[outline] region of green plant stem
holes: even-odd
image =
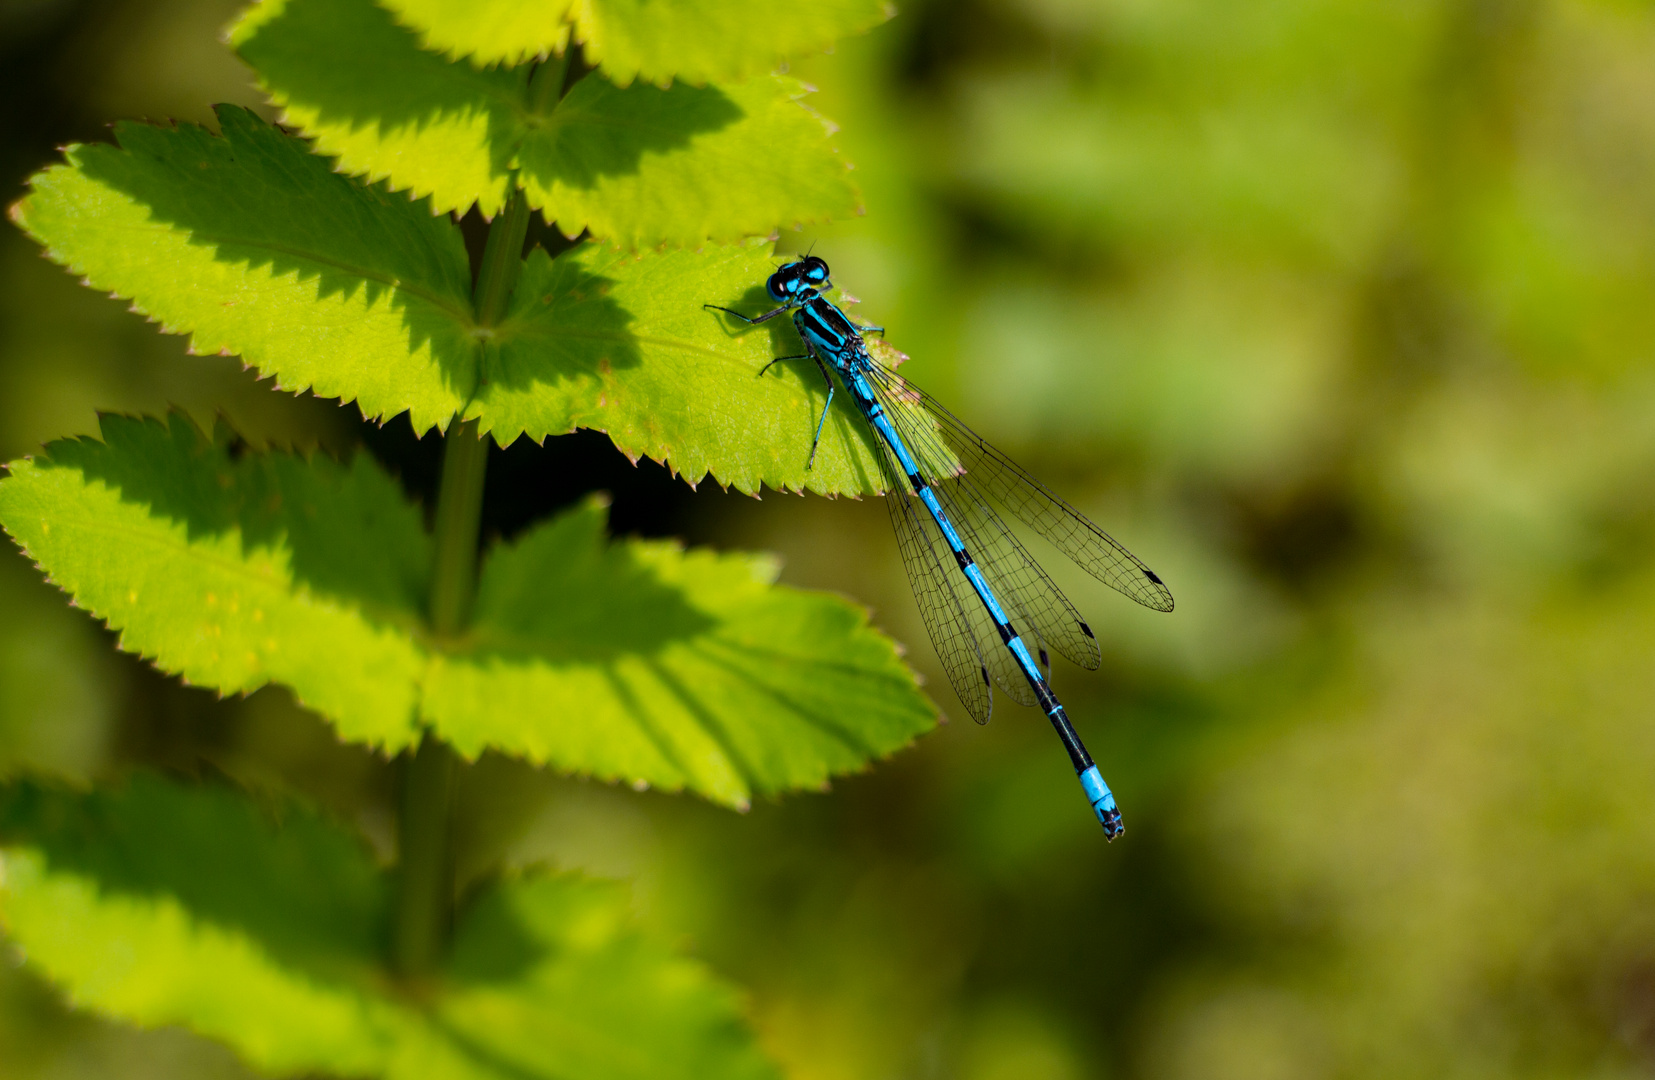
[[[392,948],[395,965],[407,977],[431,972],[440,959],[451,923],[454,892],[451,829],[452,792],[457,764],[453,749],[428,730],[415,753],[404,762],[399,820],[399,880]],[[477,419],[453,422],[446,436],[435,523],[435,552],[429,604],[430,625],[439,642],[450,641],[462,634],[468,622],[477,579],[478,542],[487,459],[487,438],[480,437]],[[477,277],[474,300],[479,326],[492,327],[504,313],[519,269],[530,210],[519,190],[492,223]]]
[[[404,762],[399,817],[399,881],[392,946],[393,960],[403,975],[418,976],[432,971],[441,958],[452,921],[454,896],[451,807],[457,760],[452,748],[428,730],[415,753]],[[477,579],[478,541],[487,458],[487,439],[480,436],[478,420],[455,421],[446,435],[435,522],[435,555],[429,603],[430,624],[439,643],[456,639],[467,627]],[[484,331],[497,326],[506,311],[520,268],[530,212],[524,193],[516,185],[503,211],[493,219],[477,273],[473,299],[477,326]],[[572,47],[564,56],[540,66],[532,78],[528,97],[533,111],[545,111],[562,96],[572,60]]]
[[[516,187],[502,211],[491,224],[475,287],[474,302],[478,327],[489,328],[496,326],[504,313],[522,263],[523,246],[530,215],[530,210],[522,189]]]
[[[419,976],[432,970],[439,961],[451,922],[453,895],[452,862],[450,847],[452,786],[455,770],[455,756],[451,748],[428,730],[416,752],[403,763],[399,832],[400,854],[397,901],[392,947],[395,966],[405,976]]]
[[[416,976],[431,970],[439,960],[451,921],[453,897],[452,860],[450,849],[452,786],[457,763],[451,747],[427,730],[416,753],[404,762],[399,817],[399,881],[392,953],[396,966],[405,975]],[[487,441],[479,437],[477,420],[453,423],[446,437],[436,516],[434,569],[429,602],[431,626],[439,641],[457,636],[466,624],[475,587],[478,538],[487,455]]]
[[[477,548],[487,457],[487,439],[479,437],[477,419],[452,424],[445,440],[435,523],[435,555],[429,605],[431,627],[439,639],[451,638],[462,632],[468,620],[476,579]]]

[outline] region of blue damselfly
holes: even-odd
[[[713,304],[704,305],[755,325],[789,312],[808,352],[771,360],[759,373],[784,360],[814,360],[827,384],[828,398],[814,435],[807,466],[812,466],[835,388],[835,372],[876,437],[888,508],[911,585],[933,644],[961,701],[979,724],[989,721],[994,684],[1022,705],[1040,705],[1063,741],[1087,797],[1110,840],[1124,831],[1115,799],[1050,687],[1048,644],[1079,666],[1096,670],[1102,658],[1093,631],[1004,522],[995,506],[1008,510],[1099,580],[1149,608],[1170,613],[1174,599],[1159,577],[1121,545],[974,432],[940,404],[874,359],[862,338],[885,328],[855,324],[822,293],[832,286],[826,261],[808,255],[781,266],[765,283],[768,294],[780,307],[753,317]]]

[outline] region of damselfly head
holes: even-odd
[[[830,271],[827,263],[821,258],[812,255],[808,255],[796,264],[799,268],[799,272],[802,279],[812,287],[820,287],[826,285],[829,281]]]
[[[767,279],[766,288],[772,298],[780,302],[796,301],[808,290],[819,289],[829,284],[829,267],[823,259],[808,255],[782,266]]]

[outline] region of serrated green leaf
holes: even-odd
[[[516,157],[527,199],[570,236],[587,231],[624,247],[694,246],[706,239],[722,242],[855,213],[860,201],[844,163],[827,141],[828,125],[801,103],[808,89],[795,79],[765,75],[742,83],[700,87],[679,84],[663,89],[640,83],[621,89],[603,78],[589,76],[576,84],[547,117],[525,130]]]
[[[378,962],[388,926],[389,882],[358,842],[315,814],[291,805],[264,812],[228,790],[185,788],[140,775],[120,790],[79,794],[17,783],[0,792],[0,919],[33,968],[65,989],[75,1005],[142,1026],[179,1025],[229,1044],[255,1067],[276,1074],[372,1075],[397,1080],[620,1080],[714,1078],[757,1080],[775,1075],[742,1025],[739,999],[710,973],[630,926],[624,889],[567,876],[530,875],[492,886],[461,917],[447,967],[417,998],[402,995]]]
[[[384,5],[400,23],[416,33],[423,48],[456,59],[466,58],[479,67],[493,64],[520,65],[527,61],[561,55],[568,45],[576,16],[577,0],[540,0],[536,2],[514,2],[510,0],[480,0],[469,5],[451,0],[389,0]]]
[[[718,483],[755,494],[761,485],[829,494],[879,492],[883,485],[872,434],[845,394],[836,395],[814,466],[808,470],[810,441],[828,396],[821,374],[809,360],[793,361],[758,374],[773,357],[803,354],[803,344],[786,318],[753,329],[702,306],[709,302],[757,313],[772,306],[761,285],[774,268],[765,242],[740,247],[634,256],[590,243],[551,261],[540,250],[530,253],[478,396],[469,411],[504,443],[521,431],[536,439],[582,427],[604,430],[624,453],[665,461],[693,483],[709,473]]]
[[[524,2],[509,0],[481,0],[470,4],[449,0],[389,0],[383,6],[416,35],[423,48],[456,59],[468,59],[478,67],[496,64],[517,65],[563,53],[570,39],[580,4],[575,0],[543,0]],[[768,70],[768,65],[759,65],[752,72]],[[744,70],[724,77],[752,73]],[[614,79],[618,82],[631,81],[629,77]]]
[[[124,147],[73,146],[67,163],[41,173],[13,216],[59,260],[95,286],[125,296],[170,331],[193,334],[195,350],[237,353],[283,388],[356,399],[369,418],[409,411],[416,430],[446,424],[456,410],[475,418],[504,445],[525,432],[535,439],[585,426],[607,430],[623,453],[666,460],[693,484],[709,474],[719,483],[753,493],[763,486],[843,495],[879,491],[881,482],[869,434],[844,395],[839,395],[815,467],[807,471],[809,441],[826,395],[819,373],[809,362],[779,365],[762,378],[757,374],[772,357],[804,352],[787,319],[749,330],[701,307],[707,301],[758,312],[768,306],[761,284],[773,270],[768,243],[627,256],[589,243],[553,261],[537,250],[524,269],[505,323],[485,333],[473,321],[465,256],[457,228],[418,205],[331,173],[298,139],[286,137],[241,109],[224,109],[222,139],[191,125],[174,130],[131,124],[117,128]]]
[[[571,34],[585,46],[587,58],[619,85],[637,78],[662,84],[674,79],[695,83],[735,79],[772,70],[787,57],[826,48],[840,38],[865,31],[891,18],[895,9],[885,0],[824,0],[783,8],[765,0],[591,0],[542,0],[525,4],[513,0],[385,0],[401,22],[419,32],[424,46],[481,65],[502,62],[513,64],[562,52]]]
[[[101,289],[126,297],[169,332],[192,334],[194,351],[237,353],[286,390],[314,389],[319,396],[356,399],[369,417],[409,410],[417,431],[447,421],[475,387],[477,344],[471,332],[470,272],[462,238],[450,220],[431,216],[428,208],[335,174],[299,140],[289,138],[243,109],[223,107],[221,139],[195,124],[166,128],[134,123],[117,125],[120,148],[99,144],[70,146],[67,161],[34,177],[31,194],[12,208],[13,219],[46,247],[47,254]]]
[[[619,86],[598,75],[583,79],[562,99],[540,103],[529,93],[528,68],[481,69],[420,49],[417,38],[369,0],[287,0],[256,5],[231,32],[231,42],[260,73],[263,87],[284,110],[284,121],[301,129],[346,170],[430,197],[435,210],[463,210],[474,203],[489,217],[505,204],[516,169],[530,203],[571,237],[583,232],[630,248],[726,242],[796,224],[854,213],[859,197],[831,143],[829,126],[800,102],[806,89],[795,80],[766,76],[724,86]]]
[[[775,68],[787,56],[828,48],[837,38],[867,30],[891,17],[895,9],[885,0],[816,0],[783,8],[763,0],[592,0],[577,7],[576,39],[583,42],[587,55],[618,83],[637,78],[659,83],[676,78],[692,81],[728,79]]]
[[[529,68],[480,70],[419,48],[415,37],[370,0],[266,0],[250,7],[230,31],[229,42],[258,73],[262,87],[284,111],[283,122],[315,138],[318,151],[335,159],[342,170],[429,198],[436,212],[462,210],[475,202],[486,217],[497,214],[509,193],[511,163],[520,139]]]
[[[181,415],[167,425],[108,415],[101,424],[104,440],[55,441],[41,457],[14,463],[0,487],[0,523],[61,589],[120,633],[121,648],[149,657],[162,669],[224,693],[248,692],[272,681],[291,687],[302,702],[332,719],[344,737],[396,750],[417,738],[415,708],[424,655],[416,640],[431,551],[418,512],[405,502],[395,484],[362,455],[349,466],[277,453],[231,459],[227,446],[211,444]]]
[[[106,416],[104,439],[57,442],[41,458],[15,463],[0,485],[0,524],[74,601],[119,629],[121,647],[153,658],[159,667],[229,694],[277,681],[336,724],[342,736],[393,750],[408,746],[427,724],[469,756],[491,748],[573,772],[690,790],[726,805],[744,806],[753,794],[816,786],[905,745],[936,721],[891,641],[868,626],[866,612],[838,598],[773,585],[774,567],[761,557],[693,552],[637,541],[605,546],[602,507],[588,503],[485,558],[473,628],[445,652],[425,634],[422,618],[431,554],[418,513],[365,454],[345,466],[278,453],[233,457],[227,444],[210,442],[182,417],[164,424]]]
[[[425,709],[435,728],[465,754],[491,747],[608,779],[640,780],[672,789],[687,787],[720,802],[744,806],[750,794],[817,785],[905,744],[934,723],[934,712],[912,689],[911,677],[886,641],[868,629],[864,612],[835,598],[773,587],[776,566],[768,558],[684,551],[668,543],[603,544],[604,509],[592,502],[491,554],[483,572],[467,648],[436,660],[426,684]]]

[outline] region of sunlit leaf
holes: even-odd
[[[804,346],[785,317],[756,328],[702,307],[709,302],[756,314],[774,306],[761,285],[774,267],[765,242],[739,247],[633,256],[590,243],[553,260],[533,251],[520,279],[482,390],[470,409],[503,443],[522,431],[534,439],[583,427],[605,430],[624,453],[663,460],[692,482],[705,475],[743,491],[757,493],[759,486],[830,493],[881,491],[882,483],[871,435],[845,394],[836,395],[814,467],[807,469],[811,437],[828,396],[822,373],[807,359],[788,361],[759,374],[773,357],[803,354]]]
[[[935,721],[888,642],[868,629],[865,613],[832,597],[774,587],[775,563],[764,557],[683,551],[669,543],[604,544],[602,507],[590,503],[490,555],[480,585],[474,624],[466,650],[438,658],[427,681],[425,709],[439,733],[468,755],[490,747],[609,779],[640,780],[671,788],[688,787],[718,801],[744,806],[749,795],[814,785],[904,745]]]
[[[132,299],[135,308],[171,332],[191,335],[194,351],[236,353],[284,389],[357,400],[369,417],[409,410],[416,430],[447,421],[474,386],[477,346],[471,334],[470,274],[463,241],[450,220],[431,216],[429,208],[332,173],[326,161],[243,109],[221,108],[222,138],[194,124],[165,128],[129,122],[116,126],[121,148],[99,144],[70,146],[67,161],[35,176],[30,195],[13,207],[13,219],[46,247],[47,254],[97,287]]]
[[[795,80],[769,76],[718,86],[616,84],[596,74],[578,81],[566,97],[529,89],[528,67],[479,69],[420,48],[417,37],[368,0],[292,0],[255,6],[232,31],[231,41],[260,74],[264,88],[284,110],[284,120],[316,138],[319,151],[338,158],[341,168],[429,197],[438,212],[477,206],[490,217],[504,205],[517,170],[531,204],[571,237],[584,231],[628,247],[731,241],[789,225],[851,214],[859,203],[846,167],[830,143],[828,125],[800,103],[806,89]]]
[[[57,441],[39,458],[13,463],[0,488],[0,523],[59,587],[118,632],[122,648],[151,658],[159,668],[224,693],[247,692],[273,681],[285,684],[305,703],[333,720],[344,737],[396,749],[416,739],[414,710],[424,655],[412,634],[419,624],[431,551],[419,514],[365,455],[348,466],[283,454],[232,456],[177,415],[166,425],[111,416],[103,418],[103,441]]]
[[[343,737],[394,750],[409,745],[428,724],[469,756],[491,748],[569,771],[690,791],[735,807],[757,795],[814,786],[900,748],[934,724],[934,713],[891,641],[868,626],[866,612],[838,598],[774,585],[774,564],[760,556],[687,552],[661,542],[606,544],[602,507],[588,503],[485,558],[473,627],[445,652],[427,636],[422,617],[432,553],[417,511],[365,454],[346,465],[278,453],[236,456],[177,416],[169,424],[106,416],[103,441],[54,442],[41,457],[16,463],[0,486],[0,523],[60,588],[120,632],[120,645],[193,682],[232,694],[277,681],[336,724]]]
[[[401,22],[419,31],[425,46],[481,65],[503,61],[512,64],[561,52],[570,36],[584,45],[588,57],[616,82],[626,84],[637,78],[663,84],[674,78],[693,83],[739,78],[773,69],[788,56],[824,49],[841,37],[864,31],[890,18],[895,9],[885,0],[824,0],[783,8],[763,0],[593,0],[578,4],[568,0],[519,3],[508,0],[386,0]]]
[[[488,888],[462,913],[446,968],[418,998],[400,992],[379,958],[387,936],[391,882],[357,841],[319,816],[292,805],[273,816],[227,790],[184,788],[140,775],[120,790],[77,794],[18,783],[0,791],[0,920],[33,969],[64,988],[75,1005],[141,1026],[179,1025],[229,1044],[253,1066],[269,1073],[380,1076],[395,1080],[641,1080],[652,1078],[755,1080],[776,1075],[743,1026],[737,996],[705,969],[631,926],[624,889],[567,876],[528,875]]]
[[[449,0],[391,0],[383,5],[395,14],[397,20],[416,32],[423,47],[456,58],[468,58],[478,66],[502,63],[516,65],[562,53],[567,46],[576,16],[577,0],[540,0],[536,2],[515,2],[511,0],[481,0],[470,4]]]
[[[696,87],[678,83],[666,89],[640,83],[621,89],[601,77],[587,76],[545,117],[529,123],[515,153],[528,200],[570,236],[582,231],[630,247],[734,240],[788,226],[848,216],[857,210],[858,198],[845,164],[828,142],[829,127],[801,103],[808,89],[795,79],[765,75],[742,83]]]

